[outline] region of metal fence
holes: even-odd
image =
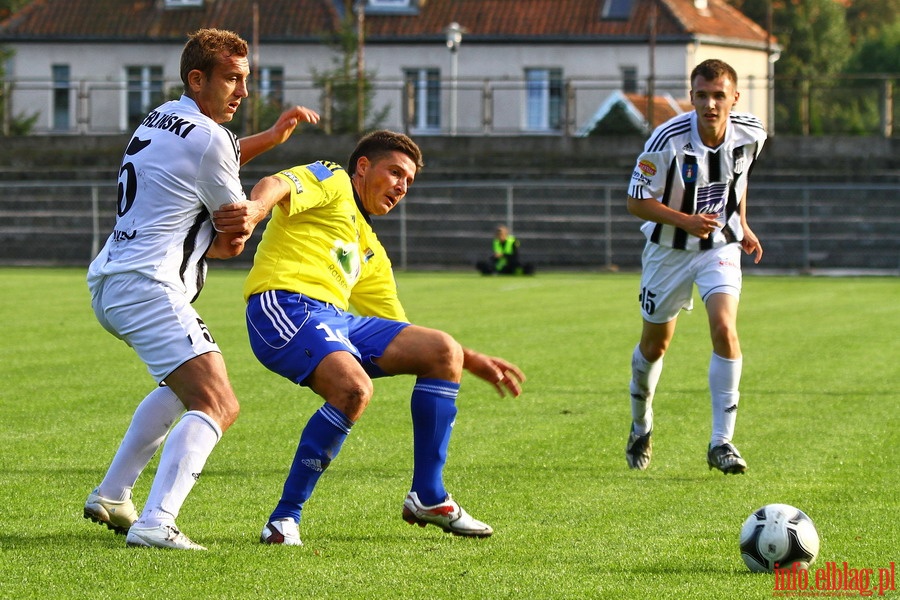
[[[417,101],[416,91],[409,81],[378,77],[370,82],[371,112],[385,111],[385,119],[377,125],[421,135],[532,135],[575,136],[587,133],[599,108],[616,92],[630,91],[636,94],[665,96],[674,102],[688,97],[688,83],[682,79],[637,80],[625,91],[619,79],[566,78],[555,81],[548,100],[537,109],[528,103],[529,82],[521,79],[439,79],[439,96],[426,106]],[[874,135],[888,137],[900,135],[892,123],[900,105],[900,94],[896,94],[897,76],[876,74],[849,76],[760,79],[742,81],[741,109],[755,113],[766,122],[770,132],[810,135]],[[31,132],[43,134],[94,134],[129,133],[162,99],[177,96],[181,88],[180,81],[158,81],[152,89],[132,88],[124,81],[71,80],[62,85],[50,79],[34,78],[0,78],[0,130],[6,136],[15,130],[13,120],[34,117]],[[320,126],[327,131],[338,121],[339,111],[357,113],[355,105],[346,106],[331,92],[336,85],[323,87],[309,79],[285,79],[269,103],[249,103],[239,114],[240,134],[256,131],[252,123],[271,123],[283,103],[316,107],[323,117]],[[365,128],[371,126],[372,115],[368,115]],[[625,122],[608,125],[632,127]]]
[[[639,221],[626,212],[624,182],[534,180],[507,182],[417,182],[403,202],[387,216],[376,218],[375,228],[398,269],[470,269],[489,254],[493,228],[500,223],[507,224],[521,241],[523,259],[544,270],[638,270],[644,240],[638,229]],[[766,250],[760,266],[745,260],[747,271],[777,270],[804,272],[829,269],[900,274],[900,188],[892,184],[789,184],[761,182],[750,187],[749,220]],[[0,264],[86,266],[99,249],[113,227],[117,192],[115,182],[0,182]],[[261,225],[243,254],[230,263],[246,268],[261,234]]]

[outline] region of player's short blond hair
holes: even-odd
[[[211,74],[214,67],[223,55],[243,57],[248,56],[249,46],[247,42],[235,33],[230,31],[210,28],[205,28],[190,34],[182,52],[180,66],[180,75],[186,90],[190,89],[187,75],[194,70],[198,70],[207,75]]]

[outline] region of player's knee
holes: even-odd
[[[732,355],[739,351],[739,341],[736,328],[726,323],[712,324],[710,333],[713,345],[723,355]]]
[[[223,432],[233,424],[238,418],[240,411],[240,405],[235,397],[234,400],[223,407],[223,412],[220,423],[220,426]]]
[[[651,363],[656,362],[662,358],[666,352],[668,347],[668,341],[660,340],[649,342],[642,342],[640,345],[640,352],[644,359]]]
[[[433,347],[428,355],[432,358],[432,368],[437,372],[433,376],[437,378],[452,380],[459,380],[463,369],[464,355],[462,346],[450,335],[444,332],[436,331],[434,336]]]
[[[226,431],[236,420],[240,411],[240,406],[233,392],[214,395],[199,395],[186,404],[186,409],[203,412],[216,421],[222,432]]]
[[[374,388],[370,379],[361,379],[351,383],[343,388],[335,397],[325,399],[337,408],[348,418],[352,421],[358,420],[367,407],[374,392]]]

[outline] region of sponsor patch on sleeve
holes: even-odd
[[[638,164],[638,169],[647,176],[652,177],[656,174],[657,168],[655,164],[649,160],[643,158]]]
[[[290,180],[294,184],[295,188],[294,193],[299,194],[303,192],[303,187],[301,181],[294,173],[289,170],[285,170],[281,172],[281,176],[282,175]]]
[[[306,167],[316,178],[320,182],[332,176],[333,176],[333,172],[326,166],[322,162],[318,161],[311,164]]]

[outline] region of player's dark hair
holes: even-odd
[[[348,160],[347,171],[352,176],[355,172],[359,158],[365,156],[372,162],[377,162],[385,155],[395,151],[401,152],[410,158],[416,166],[416,174],[424,167],[421,150],[413,140],[404,134],[387,130],[376,130],[362,137]]]
[[[186,91],[190,89],[187,75],[193,70],[199,70],[209,76],[217,63],[221,59],[222,55],[244,57],[248,55],[249,51],[248,43],[238,35],[230,31],[208,28],[199,30],[189,35],[181,56],[180,69],[180,75]]]
[[[698,64],[692,71],[690,77],[691,84],[697,76],[704,77],[708,82],[722,77],[728,77],[736,87],[738,83],[738,77],[736,71],[727,63],[718,59],[708,59]]]

